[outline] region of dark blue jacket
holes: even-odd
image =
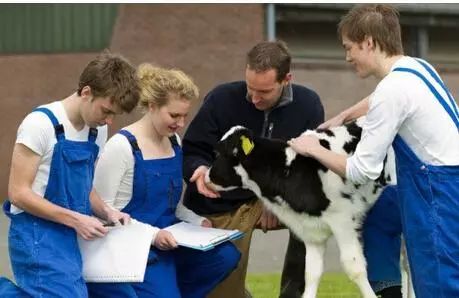
[[[202,165],[210,166],[214,159],[213,147],[230,128],[236,125],[242,125],[252,130],[256,135],[286,140],[299,135],[306,130],[316,128],[324,119],[324,111],[318,95],[310,89],[293,83],[291,101],[284,101],[269,111],[259,111],[247,98],[246,82],[238,81],[218,86],[207,94],[199,111],[188,127],[183,140],[184,168],[184,178],[188,185],[184,199],[185,206],[199,214],[212,214],[231,211],[236,209],[241,205],[249,200],[254,199],[254,194],[247,190],[237,190],[221,193],[221,198],[209,199],[199,194],[194,183],[189,183],[189,179],[196,168]]]

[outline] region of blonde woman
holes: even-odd
[[[200,298],[204,297],[237,266],[240,255],[232,243],[225,243],[207,252],[179,247],[171,233],[162,229],[181,220],[200,225],[210,226],[210,221],[193,213],[182,205],[180,201],[182,190],[182,152],[177,131],[183,127],[192,103],[198,96],[198,89],[191,79],[181,71],[155,67],[150,64],[141,64],[137,70],[141,88],[140,107],[145,112],[141,119],[123,129],[108,141],[97,165],[94,184],[98,192],[106,203],[129,214],[134,219],[151,225],[155,232],[152,241],[152,246],[143,283],[124,283],[88,284],[90,297],[163,297],[168,298],[181,297]]]

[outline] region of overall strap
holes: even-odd
[[[442,88],[447,95],[451,105],[452,106],[455,113],[455,115],[459,117],[459,113],[457,109],[456,104],[449,90],[440,78],[435,72],[432,67],[427,64],[424,60],[418,58],[414,59],[419,62],[434,79]]]
[[[171,143],[172,147],[173,151],[174,149],[175,156],[179,156],[178,155],[181,151],[181,146],[179,142],[178,136],[175,134],[171,136],[170,135],[169,139]]]
[[[59,141],[65,139],[65,134],[63,125],[59,123],[56,117],[55,116],[49,109],[45,108],[36,108],[32,111],[35,112],[42,112],[47,115],[50,120],[51,121],[55,131],[56,139]]]
[[[175,134],[171,136],[170,135],[169,139],[173,147],[174,146],[179,146],[179,143],[176,135]]]
[[[128,131],[126,130],[120,130],[118,133],[126,137],[128,140],[131,146],[132,151],[134,155],[135,156],[141,159],[143,159],[142,153],[139,147],[136,139],[134,135]]]
[[[88,141],[92,143],[95,143],[96,140],[98,135],[98,132],[97,128],[94,128],[90,127],[89,130],[88,137]]]
[[[459,130],[459,116],[457,116],[451,108],[435,88],[427,79],[427,78],[417,71],[413,69],[401,67],[397,67],[392,71],[407,72],[411,73],[417,76],[427,85],[430,90],[434,95],[438,101],[443,107],[451,118],[455,124],[458,130]]]

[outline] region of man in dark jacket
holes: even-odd
[[[251,49],[247,56],[246,80],[219,85],[208,93],[201,108],[189,126],[183,140],[184,164],[184,178],[189,181],[184,200],[185,205],[193,211],[210,219],[214,227],[240,230],[245,232],[245,237],[234,242],[242,254],[238,268],[208,296],[214,298],[245,298],[245,282],[250,244],[253,230],[259,225],[264,231],[277,227],[277,218],[264,208],[252,192],[245,190],[235,190],[218,194],[207,188],[204,181],[205,173],[214,160],[214,146],[228,129],[236,125],[241,125],[250,129],[259,136],[286,140],[299,135],[306,130],[315,128],[324,121],[324,111],[318,95],[310,89],[292,83],[292,76],[290,72],[291,56],[284,42],[261,42]],[[299,297],[304,289],[304,262],[305,246],[290,234],[289,242],[282,276],[281,297]]]

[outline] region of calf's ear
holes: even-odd
[[[247,156],[250,154],[254,147],[255,146],[253,140],[249,137],[251,136],[242,135],[240,138],[240,146],[243,153]]]

